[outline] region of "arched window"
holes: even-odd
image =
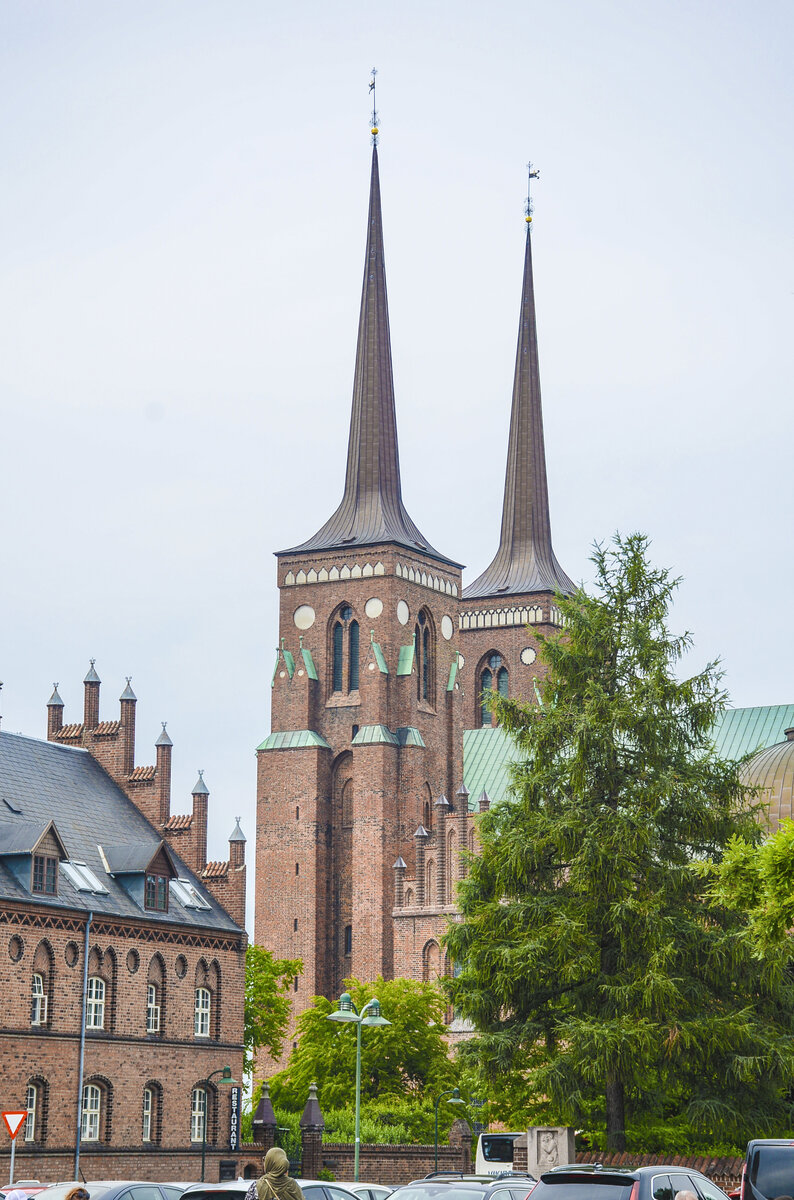
[[[27,1085],[26,1098],[26,1106],[27,1114],[24,1131],[24,1141],[29,1142],[36,1140],[38,1111],[39,1105],[39,1090],[36,1084],[32,1083]]]
[[[333,692],[341,692],[343,688],[343,658],[344,636],[344,628],[341,622],[337,621],[334,625],[333,630],[333,655],[332,688]]]
[[[352,925],[346,925],[344,929],[344,954],[352,954]]]
[[[348,679],[348,692],[358,690],[359,686],[359,626],[357,621],[352,621],[349,628],[348,639],[349,668]]]
[[[105,982],[100,976],[93,976],[88,979],[86,1022],[86,1027],[92,1029],[103,1029],[105,1025],[105,1005],[106,991]]]
[[[98,1141],[100,1136],[100,1124],[102,1112],[102,1094],[100,1089],[95,1083],[84,1084],[82,1100],[81,1129],[81,1140],[86,1141]]]
[[[151,1035],[161,1035],[165,1026],[165,982],[166,974],[164,961],[157,952],[151,959],[148,972],[146,1018],[146,1034]]]
[[[435,883],[436,879],[435,864],[434,860],[430,859],[426,864],[425,873],[425,904],[431,906],[435,904],[436,892]]]
[[[434,981],[440,974],[440,950],[437,942],[431,940],[425,946],[423,952],[423,980],[426,982]]]
[[[205,1138],[207,1111],[207,1092],[205,1087],[199,1085],[193,1089],[191,1099],[191,1125],[190,1136],[191,1142],[203,1142]]]
[[[457,842],[455,830],[451,829],[447,836],[447,903],[454,901],[455,893],[455,887],[458,876],[458,872],[459,858],[457,852]]]
[[[147,1034],[156,1034],[160,1032],[160,1006],[158,1002],[158,987],[154,984],[150,982],[147,986],[147,997],[146,1030]]]
[[[432,792],[429,783],[426,782],[424,786],[423,798],[422,823],[427,830],[431,831],[433,827],[433,816],[434,810]]]
[[[414,633],[414,647],[417,670],[417,698],[431,703],[434,693],[434,660],[433,633],[429,616],[426,610],[422,608],[418,615]]]
[[[406,889],[404,896],[404,907],[411,907],[414,902],[414,895],[413,890],[409,888],[410,889]]]
[[[492,650],[485,658],[479,677],[479,690],[480,696],[479,705],[480,725],[486,727],[496,724],[496,714],[492,712],[488,700],[488,696],[495,691],[500,697],[507,698],[509,694],[509,676],[508,669],[499,653]]]
[[[194,1033],[196,1037],[210,1037],[211,998],[210,991],[206,988],[200,987],[195,989],[194,1020]]]
[[[145,1087],[143,1094],[143,1110],[142,1133],[142,1141],[146,1143],[151,1142],[152,1138],[152,1123],[154,1103],[153,1089],[149,1087]]]
[[[45,1025],[47,1021],[47,996],[45,990],[44,980],[42,975],[38,973],[33,973],[32,980],[31,1019],[31,1025]]]

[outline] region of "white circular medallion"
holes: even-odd
[[[451,617],[445,614],[442,618],[441,623],[441,632],[444,639],[448,641],[452,638],[454,629],[453,623]]]
[[[521,651],[520,656],[521,662],[525,665],[531,665],[537,657],[535,649],[531,647],[526,647]]]
[[[295,626],[301,630],[307,630],[314,624],[316,615],[312,606],[308,605],[301,605],[295,610],[293,618]]]
[[[405,625],[407,624],[410,618],[410,611],[408,605],[404,600],[399,600],[397,606],[397,617],[400,624]]]
[[[375,663],[371,662],[368,664],[368,668],[371,672],[375,670]]]
[[[368,599],[365,605],[365,613],[368,618],[375,619],[381,615],[383,610],[383,603],[378,597],[373,597]]]
[[[465,663],[465,659],[463,655],[459,651],[457,660],[458,664],[458,669],[459,671],[463,669]]]

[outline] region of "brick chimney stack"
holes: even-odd
[[[53,693],[47,704],[47,737],[50,741],[54,736],[63,726],[63,715],[64,703],[58,692],[58,685],[57,681],[54,685]]]
[[[126,687],[120,698],[120,720],[122,739],[122,752],[121,761],[123,774],[128,775],[132,773],[135,763],[135,727],[137,699],[131,687],[131,677],[126,677]]]
[[[172,741],[166,730],[166,722],[162,722],[162,731],[156,741],[156,769],[155,773],[160,824],[164,824],[170,816],[171,765],[172,761]]]
[[[203,778],[203,771],[199,770],[198,779],[192,790],[193,804],[193,823],[195,855],[194,869],[199,875],[203,870],[207,861],[207,826],[209,790]]]
[[[236,819],[236,825],[229,839],[229,861],[232,869],[238,869],[244,866],[245,862],[245,849],[246,839],[241,829],[239,815]]]
[[[91,659],[89,671],[84,679],[84,727],[88,730],[94,730],[99,723],[99,697],[101,681],[95,669],[95,659]]]

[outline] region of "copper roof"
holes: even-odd
[[[552,546],[542,416],[530,228],[527,224],[523,282],[500,542],[495,558],[490,565],[463,593],[465,599],[541,592],[560,591],[568,595],[576,589],[557,561]]]
[[[367,241],[357,346],[345,487],[342,500],[336,511],[314,536],[302,544],[279,554],[389,543],[396,543],[458,566],[436,550],[425,539],[407,513],[402,500],[384,256],[377,146],[373,147]]]
[[[167,831],[180,831],[189,829],[192,824],[193,818],[192,814],[176,814],[171,816],[163,823],[162,828]]]
[[[201,873],[203,878],[219,878],[228,875],[228,862],[215,862],[208,862]]]
[[[794,728],[786,728],[786,740],[758,752],[743,769],[742,775],[747,782],[762,789],[757,799],[768,806],[767,823],[773,833],[782,821],[791,819],[794,815]]]
[[[128,782],[134,783],[153,780],[155,776],[156,768],[153,766],[139,766],[134,768],[127,777]]]

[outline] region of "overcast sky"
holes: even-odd
[[[525,162],[538,164],[533,245],[552,523],[556,553],[572,578],[588,580],[592,541],[640,528],[652,537],[654,561],[683,576],[673,624],[695,633],[691,670],[720,655],[734,705],[794,702],[792,596],[792,54],[794,9],[788,0],[647,3],[642,0],[349,3],[252,0],[5,0],[0,7],[1,270],[0,327],[2,554],[0,669],[4,729],[44,737],[47,698],[58,679],[67,721],[82,719],[82,679],[92,656],[103,682],[102,717],[113,718],[128,673],[138,697],[138,763],[152,762],[161,719],[174,740],[173,811],[187,810],[199,766],[210,788],[210,857],[222,858],[238,812],[254,856],[255,746],[267,733],[278,614],[273,551],[307,539],[330,514],[342,495],[370,170],[368,72],[377,65],[381,177],[404,501],[425,536],[475,577],[491,559],[498,539],[523,253]]]

